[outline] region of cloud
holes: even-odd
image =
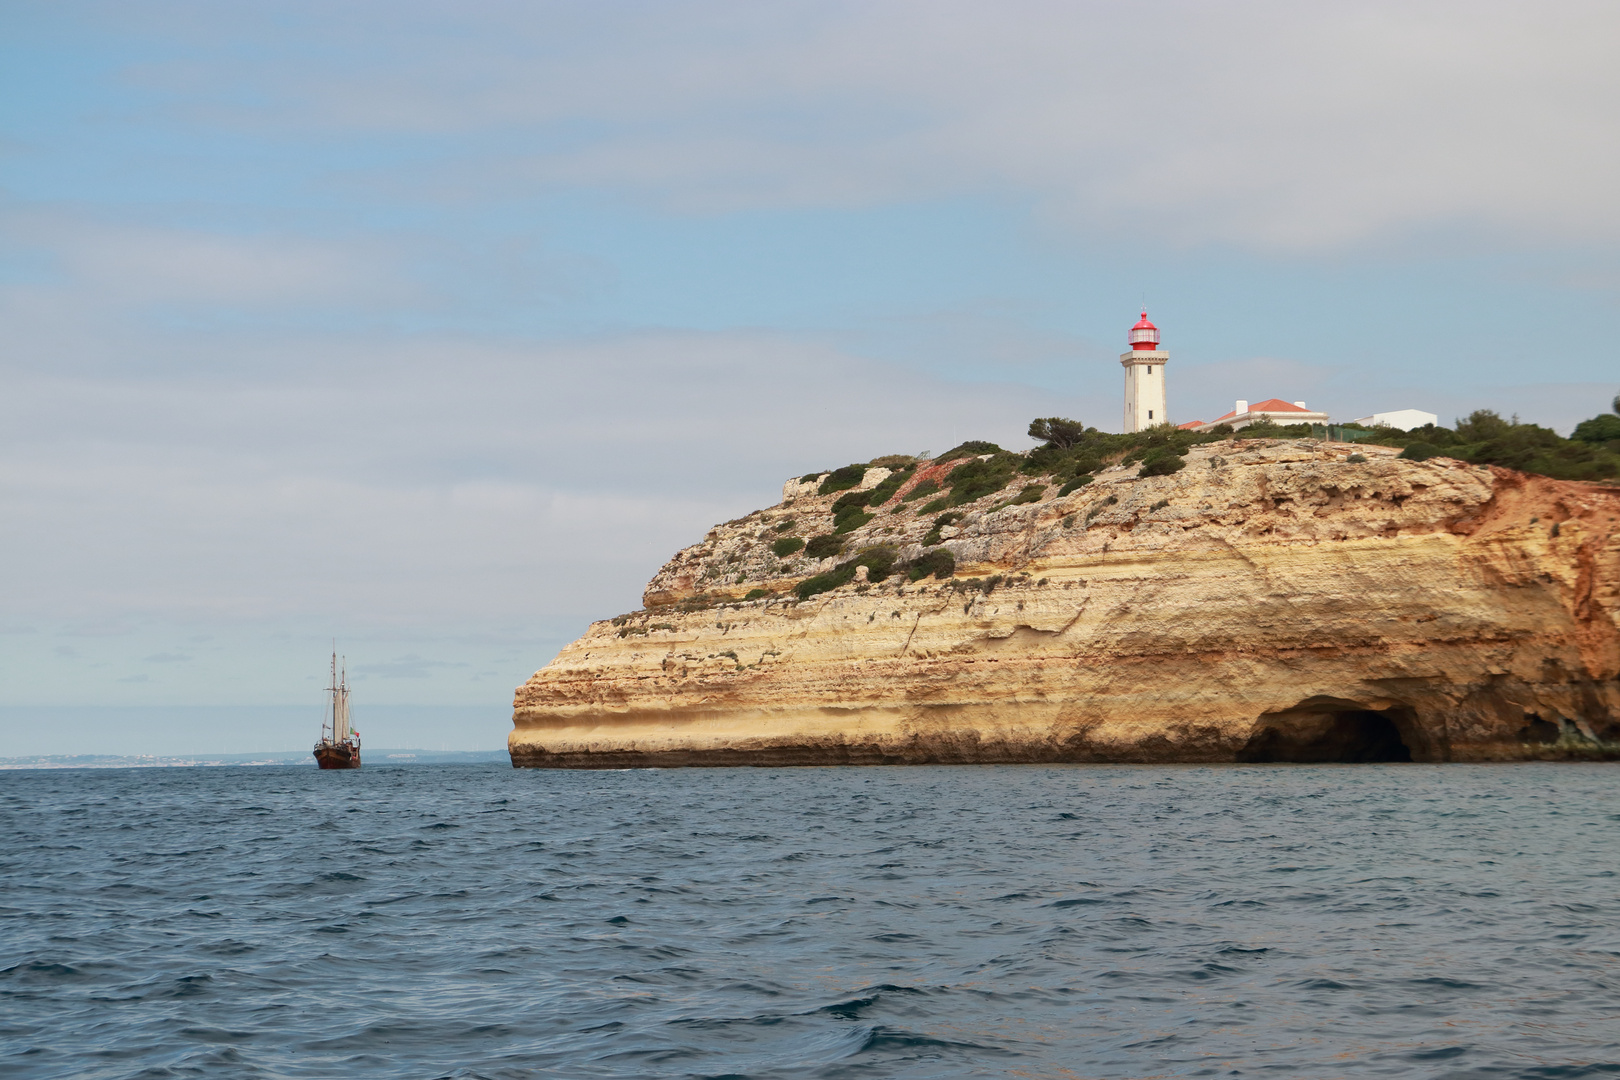
[[[662,332],[547,345],[443,337],[388,344],[311,336],[234,344],[242,361],[228,378],[205,370],[139,378],[11,373],[0,414],[12,438],[0,449],[0,542],[11,556],[0,568],[0,587],[13,613],[109,624],[152,617],[188,621],[339,617],[373,626],[463,625],[561,612],[615,612],[635,607],[643,584],[664,560],[714,523],[777,500],[784,477],[899,450],[942,449],[967,437],[990,437],[1021,445],[1028,416],[1073,409],[1030,387],[957,383],[862,358],[825,344],[775,334]]]
[[[192,660],[192,656],[185,654],[166,652],[162,652],[149,655],[143,658],[144,662],[151,663],[173,663],[188,662]]]
[[[1577,243],[1620,236],[1620,144],[1609,136],[1620,97],[1620,69],[1610,62],[1620,11],[1603,3],[1196,4],[1190,0],[1142,4],[893,0],[889,2],[750,5],[704,2],[602,7],[564,3],[446,8],[425,4],[322,6],[314,17],[330,49],[315,57],[268,11],[234,20],[187,6],[177,33],[208,43],[256,34],[256,58],[231,51],[231,68],[194,60],[145,66],[132,78],[188,100],[190,122],[239,130],[325,129],[368,138],[405,138],[443,150],[406,170],[369,171],[368,184],[459,200],[515,195],[540,186],[615,188],[698,213],[757,207],[862,205],[987,192],[1030,199],[1067,226],[1180,244],[1214,243],[1271,251],[1318,251],[1463,230],[1510,236],[1523,243]]]
[[[417,297],[392,269],[389,254],[375,241],[340,241],[301,235],[233,235],[221,231],[100,221],[85,214],[38,208],[14,208],[0,215],[0,226],[13,259],[30,252],[37,287],[28,294],[33,299],[60,291],[37,286],[69,286],[76,291],[93,292],[100,305],[122,307],[163,303],[218,307],[309,306],[350,305],[387,299],[398,303]]]

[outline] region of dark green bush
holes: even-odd
[[[853,561],[853,565],[868,567],[868,582],[880,582],[889,576],[897,561],[898,555],[894,549],[886,547],[875,547],[862,551]]]
[[[785,533],[794,527],[796,520],[790,518],[778,524],[774,529],[780,533]]]
[[[771,595],[770,591],[763,588],[753,588],[744,596],[744,600],[753,600],[766,597]]]
[[[926,504],[917,511],[921,515],[925,515],[937,512],[946,508],[951,503],[948,495],[933,500]]]
[[[865,474],[867,466],[863,463],[848,465],[829,473],[819,487],[818,494],[824,495],[853,488],[859,485]]]
[[[1070,467],[1073,455],[1066,449],[1062,449],[1049,445],[1043,445],[1033,449],[1027,453],[1020,471],[1026,475],[1035,476],[1060,473]]]
[[[1013,478],[1022,462],[1022,456],[1000,451],[987,459],[969,461],[957,467],[944,480],[950,491],[948,506],[961,506],[998,491]]]
[[[1400,459],[1423,461],[1442,454],[1441,449],[1430,443],[1418,441],[1408,444],[1399,456]]]
[[[837,532],[848,532],[871,520],[872,515],[861,512],[866,507],[877,507],[888,501],[909,476],[910,472],[898,472],[885,479],[882,483],[867,491],[851,491],[839,497],[831,507]]]
[[[1150,448],[1142,458],[1142,466],[1137,474],[1139,478],[1154,476],[1169,475],[1185,467],[1184,450],[1179,453],[1171,446]]]
[[[914,582],[932,574],[936,578],[941,580],[951,578],[955,568],[954,556],[947,548],[937,548],[911,562],[907,569],[908,579]]]
[[[1094,477],[1090,475],[1080,475],[1066,483],[1059,491],[1058,496],[1063,497],[1084,486],[1093,482]]]
[[[868,581],[875,583],[886,579],[895,568],[898,556],[894,549],[885,547],[874,547],[863,551],[853,558],[828,571],[798,583],[795,587],[795,593],[802,601],[814,595],[841,587],[854,579],[858,567],[865,566],[868,571]]]
[[[842,534],[859,527],[872,519],[873,515],[863,512],[863,509],[875,493],[875,489],[866,491],[852,491],[842,496],[833,503],[832,510],[835,527],[835,533]]]
[[[1576,426],[1572,435],[1572,439],[1588,443],[1599,444],[1620,441],[1620,415],[1608,414],[1601,414],[1596,417],[1582,422]]]
[[[901,502],[910,502],[934,494],[940,490],[940,486],[936,479],[930,478],[923,481],[907,492]]]
[[[1024,487],[1018,495],[1002,504],[996,509],[1039,502],[1044,496],[1046,489],[1045,485],[1037,484],[1032,484]]]
[[[837,536],[833,534],[821,534],[809,540],[804,551],[812,559],[824,559],[836,554],[842,549],[843,541]]]
[[[991,442],[980,440],[968,440],[949,450],[936,459],[939,464],[964,457],[971,457],[1002,452],[998,445]]]
[[[963,519],[964,515],[960,513],[946,513],[941,515],[935,520],[929,533],[922,539],[921,544],[926,547],[932,546],[941,542],[941,529]]]
[[[1269,417],[1258,422],[1251,424],[1235,433],[1235,437],[1240,439],[1259,438],[1308,438],[1312,436],[1312,426],[1308,424],[1280,425]]]
[[[1403,456],[1412,459],[1405,451],[1417,446],[1416,453],[1432,455],[1436,453],[1483,465],[1496,465],[1560,479],[1598,480],[1620,476],[1620,446],[1578,438],[1564,439],[1549,429],[1519,422],[1517,418],[1505,419],[1491,410],[1477,410],[1466,419],[1457,421],[1454,429],[1432,424],[1405,432],[1381,431],[1372,441],[1382,445],[1403,447]]]
[[[787,537],[776,540],[772,545],[772,553],[779,558],[784,558],[793,554],[805,546],[805,541],[797,537]]]
[[[850,491],[836,499],[830,509],[835,518],[842,512],[852,508],[857,510],[866,506],[871,495],[872,491]]]
[[[876,516],[856,508],[848,508],[844,514],[835,519],[835,535],[843,535],[861,527],[871,521]]]
[[[870,507],[880,507],[889,501],[899,489],[912,475],[915,467],[907,467],[895,471],[870,491],[866,505]]]
[[[845,564],[838,567],[799,582],[794,587],[795,593],[800,600],[805,600],[814,595],[835,589],[853,580],[854,574],[853,564]]]

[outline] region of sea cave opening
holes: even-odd
[[[1370,710],[1345,701],[1304,704],[1288,711],[1262,716],[1245,746],[1238,752],[1236,760],[1241,763],[1388,763],[1413,761],[1412,751],[1401,731],[1414,729],[1413,718],[1408,709]]]

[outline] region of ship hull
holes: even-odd
[[[323,770],[332,769],[357,769],[361,767],[361,760],[359,748],[340,744],[320,744],[313,751],[319,768]]]

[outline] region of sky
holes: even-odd
[[[281,751],[314,740],[332,643],[348,658],[357,722],[371,745],[476,750],[503,745],[513,690],[594,620],[633,610],[656,568],[712,525],[777,501],[786,476],[981,438],[1023,449],[1030,418],[1059,414],[1118,431],[1126,334],[1144,303],[1163,334],[1172,420],[1211,419],[1240,398],[1302,400],[1341,419],[1408,407],[1450,418],[1488,407],[1566,432],[1620,391],[1620,62],[1620,8],[1604,3],[1403,3],[685,2],[20,3],[0,1],[0,755]]]

